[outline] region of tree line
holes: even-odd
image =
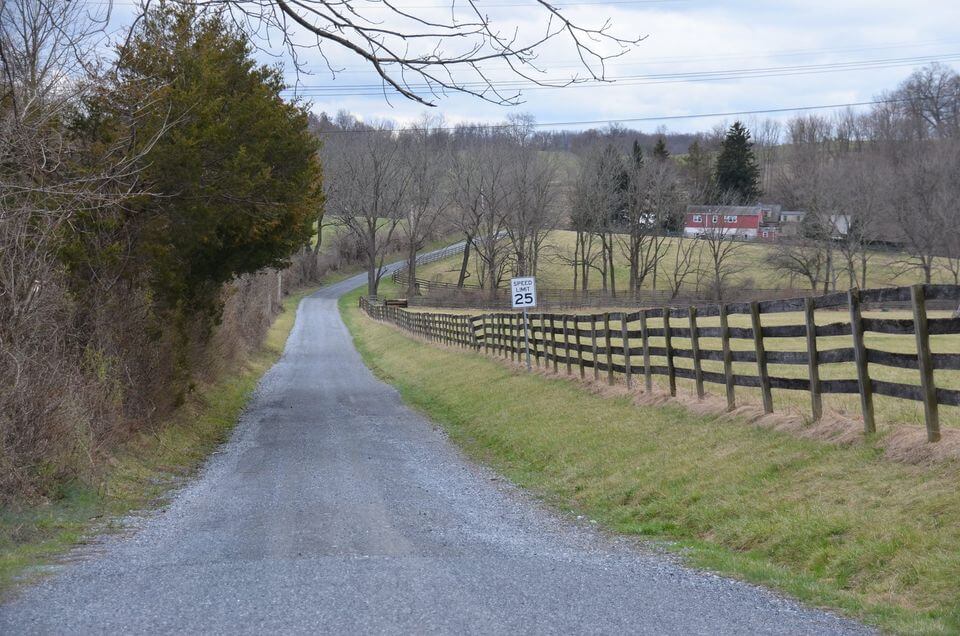
[[[331,213],[345,220],[366,255],[372,293],[376,293],[384,233],[409,247],[410,272],[415,272],[414,248],[423,245],[429,231],[457,232],[467,244],[458,278],[494,291],[511,275],[536,275],[551,229],[567,229],[576,233],[573,250],[549,255],[570,267],[574,288],[585,290],[599,277],[601,288],[611,294],[634,294],[644,287],[667,290],[675,297],[690,285],[718,299],[732,292],[745,268],[742,237],[728,227],[706,228],[697,239],[683,236],[684,212],[691,203],[721,216],[728,206],[768,203],[804,213],[802,222],[784,232],[765,264],[787,284],[825,291],[869,285],[876,256],[895,252],[897,277],[930,282],[941,271],[960,283],[960,233],[951,231],[958,221],[960,158],[960,81],[954,69],[935,63],[915,71],[895,89],[880,95],[870,110],[798,115],[783,123],[773,120],[742,122],[683,139],[691,139],[683,154],[673,152],[681,138],[664,134],[642,137],[620,127],[576,133],[539,132],[531,116],[518,116],[499,126],[470,123],[451,126],[427,118],[412,126],[361,122],[346,113],[313,118],[312,125],[323,141]],[[557,152],[556,136],[578,140],[576,154]],[[615,263],[626,262],[627,280],[617,280]],[[370,160],[362,165],[357,157],[365,153]]]

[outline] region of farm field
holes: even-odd
[[[740,246],[737,257],[741,270],[733,279],[737,285],[759,288],[774,288],[793,287],[799,289],[809,289],[808,281],[798,278],[792,281],[766,264],[765,259],[777,245],[744,241]],[[537,275],[540,288],[573,289],[573,269],[565,260],[573,257],[576,232],[556,229],[550,233],[544,246]],[[921,274],[915,270],[898,276],[899,267],[895,262],[903,258],[902,254],[874,251],[869,259],[867,288],[906,285],[922,282]],[[455,256],[420,268],[417,275],[421,279],[456,282],[460,265],[460,256]],[[618,249],[614,259],[617,290],[624,290],[629,280],[627,261]],[[662,262],[662,271],[658,279],[658,289],[664,289],[667,284],[662,272],[668,271],[676,256],[677,238],[666,238],[669,248]],[[952,277],[946,269],[935,272],[933,283],[953,283]],[[592,271],[589,278],[589,289],[602,289],[602,282],[599,272]],[[847,273],[842,271],[837,283],[838,289],[846,289],[848,285]],[[692,291],[696,289],[696,277],[692,275],[682,289]],[[471,275],[467,282],[476,282],[477,277],[471,264]],[[644,281],[644,289],[653,289],[653,280]]]

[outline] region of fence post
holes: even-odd
[[[665,345],[665,350],[670,396],[676,396],[676,377],[673,356],[672,342],[670,328],[670,308],[666,306],[663,310],[663,322]]]
[[[507,344],[508,336],[508,328],[505,314],[501,313],[499,318],[500,324],[500,354],[505,360],[509,355]]]
[[[574,324],[576,335],[576,345],[580,379],[584,379],[585,373],[581,340],[580,318],[576,315]]]
[[[563,329],[564,349],[566,368],[566,373],[568,376],[572,374],[572,362],[571,349],[569,339],[569,334],[568,323],[569,317],[565,314],[563,317]]]
[[[772,393],[767,364],[763,339],[759,305],[758,301],[750,302],[751,321],[758,368],[758,372],[762,394],[763,407],[765,413],[773,413],[773,408]]]
[[[818,349],[816,335],[815,312],[815,304],[812,297],[806,297],[804,306],[808,364],[809,388],[811,400],[812,417],[814,421],[819,421],[822,417],[822,399],[819,372]]]
[[[517,354],[516,347],[517,325],[514,324],[514,319],[517,314],[511,314],[509,318],[510,334],[510,347],[511,361],[515,363]]]
[[[502,351],[504,359],[509,358],[512,362],[512,355],[509,344],[512,337],[512,326],[509,320],[509,315],[505,313],[501,315],[502,334],[503,344]]]
[[[533,348],[536,360],[536,365],[538,369],[541,367],[541,346],[543,346],[543,354],[544,358],[546,353],[544,323],[543,312],[537,314],[537,320],[540,336],[538,339],[535,331],[531,330],[531,334],[533,337]],[[546,366],[546,361],[544,360],[544,366]]]
[[[488,332],[488,318],[489,314],[482,314],[482,323],[483,344],[483,349],[485,354],[489,356],[490,350],[490,338]]]
[[[607,381],[608,385],[612,385],[614,381],[614,375],[612,353],[611,331],[610,326],[610,315],[608,312],[604,314],[604,333],[606,352],[607,374]]]
[[[934,376],[934,370],[929,340],[929,333],[925,299],[925,290],[923,285],[915,285],[910,288],[914,317],[914,327],[916,338],[921,385],[923,396],[925,420],[928,442],[934,442],[939,441],[941,437],[940,431],[937,394]]]
[[[722,303],[719,307],[722,350],[726,397],[728,411],[735,409],[735,389],[732,362],[732,353],[730,345],[730,333],[728,319],[727,305]]]
[[[860,303],[861,304],[860,289],[851,289],[848,293],[848,298],[851,321],[851,331],[853,342],[862,410],[864,421],[864,429],[866,434],[872,434],[876,430],[873,404],[872,385],[869,375],[868,364],[864,336]]]
[[[699,338],[697,331],[697,308],[692,305],[689,309],[689,322],[691,343],[697,398],[703,400],[705,393],[702,366],[702,362],[700,357]]]
[[[590,320],[591,330],[591,338],[592,356],[594,381],[599,380],[599,373],[597,339],[596,330],[597,332],[597,322],[595,314],[591,314]]]
[[[647,393],[652,392],[652,376],[650,360],[648,327],[647,322],[647,310],[641,310],[640,314],[641,334],[643,358],[645,389]]]
[[[623,351],[623,355],[625,371],[625,381],[628,390],[632,389],[632,375],[628,326],[626,316],[626,314],[621,314],[621,340]]]
[[[550,334],[551,348],[553,360],[553,369],[554,375],[558,373],[557,344],[555,330],[555,318],[554,314],[550,314]]]

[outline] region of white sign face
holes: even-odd
[[[526,277],[522,278],[511,278],[511,296],[513,308],[523,308],[536,307],[536,285],[534,277]]]

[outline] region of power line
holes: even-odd
[[[630,61],[615,61],[604,63],[607,68],[621,68],[631,66],[670,66],[696,62],[726,60],[755,60],[759,58],[781,58],[818,56],[831,53],[861,53],[871,51],[912,48],[920,48],[943,45],[954,46],[959,43],[956,39],[941,39],[918,42],[904,42],[882,45],[854,47],[849,46],[758,51],[745,53],[686,56],[647,57],[642,60]],[[583,68],[581,60],[556,60],[550,61],[537,59],[537,65],[557,70],[575,70]],[[378,74],[368,65],[335,66],[335,74],[340,75],[351,75]],[[488,67],[489,70],[511,71],[510,66],[504,65],[500,67]],[[328,73],[328,68],[311,69],[311,73]]]
[[[537,128],[570,126],[577,125],[597,125],[621,123],[637,123],[684,120],[714,117],[724,117],[795,112],[847,108],[895,103],[906,101],[905,99],[887,99],[845,103],[760,109],[736,111],[673,115],[649,116],[629,118],[621,118],[598,120],[585,120],[550,122],[536,122],[529,125]],[[376,133],[382,131],[375,129],[344,130],[340,129],[324,131],[320,134],[343,134]],[[506,129],[513,128],[513,124],[476,124],[491,129]],[[459,126],[440,126],[430,130],[455,131]],[[407,127],[388,130],[395,133],[414,131],[418,128]]]
[[[481,90],[491,85],[503,90],[553,90],[563,88],[596,88],[602,86],[632,86],[676,83],[709,82],[858,71],[911,66],[937,61],[951,61],[960,60],[960,52],[938,55],[853,61],[816,64],[715,70],[631,75],[612,77],[607,81],[592,81],[569,84],[563,78],[545,79],[541,83],[527,79],[513,80],[470,81],[458,82],[456,87]],[[383,94],[384,84],[333,84],[329,85],[301,85],[285,89],[285,92],[303,96],[326,97],[370,96]],[[406,84],[409,89],[415,91],[428,91],[439,86],[423,82]]]

